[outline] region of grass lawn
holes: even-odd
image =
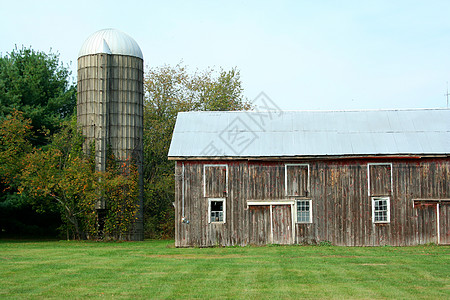
[[[86,298],[90,297],[123,298],[291,298],[404,298],[450,299],[450,246],[387,247],[363,248],[359,247],[281,246],[177,249],[173,247],[173,241],[155,241],[115,243],[57,241],[45,242],[39,241],[0,241],[0,298]]]

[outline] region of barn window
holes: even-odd
[[[312,201],[310,200],[296,200],[297,224],[298,223],[311,223],[312,221],[312,206],[311,208]]]
[[[226,219],[226,203],[224,198],[211,198],[213,199],[209,199],[208,216],[209,214],[209,223],[225,223]]]
[[[203,187],[204,197],[226,197],[228,192],[228,166],[225,164],[204,164],[203,167]]]
[[[366,166],[368,166],[368,190],[369,196],[387,196],[391,195],[392,191],[392,163],[370,163]]]
[[[373,197],[372,200],[372,218],[374,223],[389,223],[390,221],[390,198],[388,197]]]
[[[285,180],[286,196],[296,196],[307,197],[309,190],[310,172],[308,164],[285,164]]]

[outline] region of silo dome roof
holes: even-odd
[[[137,57],[143,59],[143,55],[141,50],[139,46],[135,40],[127,34],[119,30],[113,29],[104,29],[96,32],[89,36],[83,44],[79,52],[78,57],[89,55],[102,53],[124,55],[132,56]]]

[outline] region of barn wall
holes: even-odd
[[[299,243],[318,243],[326,240],[336,245],[361,246],[396,245],[414,245],[432,242],[437,243],[436,203],[413,207],[413,199],[450,199],[450,159],[410,159],[378,160],[344,160],[290,161],[185,161],[176,163],[176,247],[227,245],[265,244],[271,242],[270,205],[247,206],[247,201],[273,202],[297,199],[312,199],[312,222],[307,224],[294,224],[294,237],[290,236],[292,220],[287,214],[293,208],[286,206],[273,206],[272,216],[273,226],[281,226],[281,230],[272,235],[273,241]],[[216,183],[222,185],[218,190],[210,186],[211,195],[225,197],[226,205],[226,223],[208,223],[208,198],[204,194],[203,180],[204,164],[226,164],[228,168],[228,192],[223,196],[223,175],[219,172]],[[306,197],[300,196],[286,196],[285,163],[308,164],[310,169],[309,190]],[[390,198],[390,223],[372,223],[372,196],[384,196]],[[450,225],[449,205],[441,202],[439,217],[440,241],[447,244],[450,240]],[[305,172],[301,167],[299,171],[289,170],[299,176],[297,190],[303,190],[307,185],[302,177]],[[184,185],[185,218],[190,222],[182,222],[182,189]],[[368,177],[369,172],[373,179],[369,184]],[[182,170],[183,163],[185,172],[183,181]],[[285,224],[281,224],[279,220],[284,220]]]
[[[248,185],[248,167],[246,162],[228,162],[228,192],[225,197],[221,189],[211,188],[204,189],[203,184],[203,165],[209,162],[184,162],[184,177],[182,173],[182,162],[176,163],[176,193],[175,210],[176,218],[175,231],[176,247],[194,246],[237,245],[246,245],[249,239],[248,224],[248,212],[246,204]],[[216,198],[225,198],[226,204],[226,223],[208,223],[208,196]],[[182,222],[183,214],[182,216],[183,176],[184,178],[184,190],[185,216],[186,222]],[[206,171],[212,173],[218,173],[212,170]],[[221,180],[217,180],[218,184],[222,184]],[[205,189],[208,194],[205,198]],[[222,172],[218,172],[220,177]]]

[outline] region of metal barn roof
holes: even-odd
[[[143,55],[141,50],[139,46],[135,40],[127,34],[119,30],[115,29],[104,29],[96,32],[89,36],[83,44],[79,52],[78,57],[89,55],[102,53],[111,54],[125,55],[137,57],[143,59]]]
[[[418,109],[413,110],[318,111],[276,111],[259,112],[251,111],[229,112],[182,112],[178,115],[168,156],[174,158],[264,157],[338,156],[359,155],[450,155],[450,109]]]

